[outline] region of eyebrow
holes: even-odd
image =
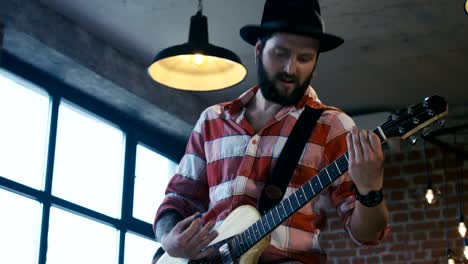
[[[300,50],[299,55],[304,56],[304,55],[307,56],[314,56],[318,53],[317,52],[312,50],[313,51],[301,51]],[[284,46],[283,46],[280,44],[276,44],[274,47],[274,49],[278,49],[282,51],[288,51],[288,52],[292,50],[288,48]]]

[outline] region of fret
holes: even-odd
[[[333,181],[328,178],[330,178],[327,172],[326,174],[323,170],[318,173],[317,177],[319,177],[323,187],[325,187],[329,185],[329,184]]]
[[[294,192],[293,194],[295,199],[292,201],[294,201],[298,204],[292,208],[294,208],[294,210],[295,210],[300,207],[301,204],[300,203],[297,196],[297,192]]]
[[[274,220],[274,225],[277,226],[275,225],[279,224],[280,220],[281,220],[278,214],[277,213],[275,214],[274,215],[273,211],[268,212],[272,215],[272,219]],[[277,208],[276,206],[274,207],[276,210],[277,212]],[[277,218],[274,217],[277,216]]]
[[[306,194],[307,200],[308,200],[314,196],[313,190],[310,184],[304,184],[301,188],[303,189],[305,194]],[[309,183],[309,182],[310,181],[306,182]]]
[[[287,199],[289,203],[290,206],[289,207],[291,210],[290,214],[291,213],[294,211],[293,208],[291,201],[291,197],[290,195]]]
[[[230,247],[228,248],[232,249],[232,254],[233,252],[234,257],[239,257],[241,255],[240,248],[237,242],[236,241],[238,240],[238,236],[234,236],[234,238],[229,241]]]
[[[331,181],[333,181],[332,178],[331,178],[329,173],[327,169],[325,167],[325,172],[327,173],[328,177],[330,180]],[[319,172],[319,174],[320,174],[320,173]]]
[[[315,193],[319,193],[322,189],[320,187],[316,179],[317,178],[314,178],[310,181],[312,181],[313,185],[312,184]]]
[[[239,246],[243,252],[247,251],[247,248],[245,246],[246,243],[244,242],[246,241],[245,234],[246,236],[245,232],[242,233],[238,236],[240,237]]]
[[[262,230],[259,229],[262,235],[262,236],[268,233],[265,229],[261,220],[260,218],[260,221],[258,221],[256,222],[257,226],[258,229],[258,226],[262,227]],[[260,222],[260,226],[259,224]]]
[[[308,181],[308,185],[309,185],[313,193],[313,195],[316,195],[317,192],[315,191],[313,187],[312,182],[313,179]]]
[[[305,193],[304,193],[302,188],[298,189],[295,193],[299,193],[300,190],[299,199],[300,197],[301,201],[298,202],[300,202],[300,206],[304,205],[307,201],[306,196],[305,198]]]
[[[282,221],[285,219],[286,219],[287,215],[282,203],[281,201],[277,207],[278,208],[282,209],[281,212],[282,210],[282,215],[279,211],[279,209],[277,209],[278,212],[280,216]]]
[[[339,168],[336,162],[334,162],[334,164],[336,167],[340,175],[342,174],[342,173]]]
[[[252,226],[248,228],[247,231],[249,235],[249,239],[250,245],[248,246],[252,246],[255,242],[258,239],[255,236],[255,235],[252,229]]]
[[[348,163],[349,165],[348,153],[347,152],[343,155],[346,159],[346,160]]]
[[[264,229],[265,230],[271,231],[271,227],[269,223],[267,218],[264,216],[263,218],[262,216],[262,221]],[[268,228],[266,228],[266,225],[268,225]]]
[[[347,171],[348,169],[348,162],[346,160],[346,156],[344,155],[338,159],[337,163],[339,166],[341,172],[343,173]]]
[[[337,177],[341,175],[342,174],[338,174],[338,172],[335,168],[335,167],[330,165],[330,166],[327,167],[327,169],[333,179],[339,178]]]
[[[323,185],[320,178],[320,174],[317,174],[316,177],[318,180],[320,184],[320,185],[322,188],[323,190]]]
[[[253,226],[253,228],[256,240],[257,240],[263,235],[258,227],[258,220]]]
[[[274,221],[272,226],[272,224],[271,224],[269,219],[268,216],[268,212],[265,216],[269,226],[269,229],[272,230],[272,227],[276,226],[274,225]]]

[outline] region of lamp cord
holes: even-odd
[[[448,191],[447,182],[446,163],[446,153],[447,152],[443,151],[443,179],[444,183],[445,203],[445,237],[447,244],[447,250],[449,253],[450,247],[448,235],[449,232],[448,227]]]
[[[202,0],[199,0],[198,3],[198,12],[202,13],[203,7],[203,5]]]

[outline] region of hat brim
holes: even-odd
[[[243,40],[252,45],[255,45],[259,38],[263,35],[278,32],[282,32],[291,33],[308,36],[320,40],[320,45],[319,52],[324,52],[332,50],[338,47],[344,43],[344,41],[342,38],[332,34],[309,30],[290,28],[285,28],[277,27],[279,28],[271,27],[267,27],[255,25],[248,25],[240,28],[240,34]]]

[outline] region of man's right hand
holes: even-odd
[[[169,256],[194,260],[201,259],[214,254],[217,250],[213,247],[206,247],[217,237],[217,232],[213,230],[215,223],[211,222],[203,226],[199,213],[197,213],[184,219],[179,222],[167,233],[161,238],[161,244]]]

